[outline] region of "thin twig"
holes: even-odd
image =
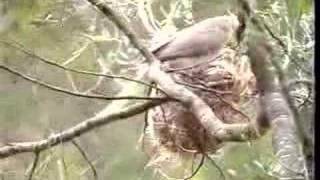
[[[286,47],[288,46],[279,38],[279,37],[274,34],[269,26],[264,22],[262,22],[264,29],[266,29],[266,30],[271,37],[280,45],[284,52],[284,54],[288,56],[291,61],[292,62],[303,72],[309,75],[311,75],[311,72],[308,70],[307,70],[298,63],[289,53]],[[258,21],[257,19],[256,21]]]
[[[199,164],[195,170],[196,171],[193,171],[191,175],[188,177],[184,178],[184,180],[188,180],[194,177],[199,171],[203,165],[204,164],[205,156],[203,153]]]
[[[230,91],[222,91],[214,89],[210,89],[202,86],[192,84],[179,81],[176,81],[177,84],[179,84],[189,87],[202,90],[204,91],[211,92],[218,94],[232,94],[232,92]]]
[[[41,176],[41,174],[47,170],[49,164],[52,160],[54,157],[52,156],[54,156],[52,152],[53,151],[49,151],[50,154],[48,155],[46,155],[45,159],[42,161],[40,163],[38,167],[35,171],[34,173],[39,173],[39,176]]]
[[[72,53],[72,56],[63,63],[62,62],[62,66],[67,66],[67,65],[72,63],[79,58],[84,51],[89,47],[90,43],[91,42],[86,42],[84,46],[77,50]]]
[[[35,151],[34,153],[34,157],[31,168],[29,174],[28,172],[27,180],[32,180],[33,175],[39,160],[40,151],[39,153],[39,151]]]
[[[33,53],[25,48],[24,47],[23,45],[17,42],[14,42],[19,45],[19,47],[11,43],[6,41],[0,40],[0,43],[2,43],[14,48],[28,55],[36,58],[45,63],[62,69],[66,71],[74,72],[75,73],[88,75],[100,77],[104,77],[114,79],[121,79],[134,82],[140,84],[153,88],[155,88],[163,92],[164,94],[164,91],[159,88],[152,85],[148,83],[138,80],[127,77],[126,76],[116,75],[105,74],[97,73],[89,71],[79,70],[67,67],[59,64]]]
[[[57,165],[59,180],[66,180],[66,171],[65,173],[66,169],[63,161],[64,160],[60,158],[60,159],[57,160]]]
[[[49,89],[55,91],[60,92],[71,95],[81,97],[94,99],[111,100],[129,100],[127,99],[136,100],[157,100],[164,99],[159,97],[152,98],[154,97],[149,97],[131,96],[111,97],[100,95],[90,95],[83,93],[79,93],[72,91],[70,91],[66,89],[52,85],[28,76],[19,72],[15,70],[10,68],[3,65],[0,65],[0,69],[2,69],[13,74],[18,76],[24,79],[33,83]]]
[[[96,170],[94,166],[90,160],[89,159],[86,153],[81,147],[75,140],[70,141],[72,142],[72,143],[77,149],[88,164],[90,168],[91,169],[95,180],[99,179],[98,178],[98,175]]]
[[[250,122],[251,121],[249,117],[244,113],[242,111],[235,107],[221,96],[220,94],[229,94],[232,92],[225,92],[207,88],[205,87],[200,86],[187,83],[177,81],[177,84],[179,84],[187,86],[193,88],[199,89],[205,91],[214,93],[213,95],[217,97],[224,103],[233,109],[234,111],[239,113],[240,114]]]
[[[105,2],[98,0],[86,0],[90,3],[95,7],[97,8],[113,22],[124,34],[128,37],[135,48],[139,50],[139,51],[146,59],[149,63],[156,61],[156,59],[154,55],[144,46],[143,46],[141,41],[139,40],[137,35],[136,34],[125,22],[126,22],[124,18],[112,10]]]
[[[248,4],[247,0],[239,0],[239,1],[242,5],[242,7],[244,11],[249,18],[252,23],[259,31],[263,32],[267,31],[267,32],[281,47],[285,55],[287,55],[291,61],[292,62],[303,72],[309,75],[313,74],[312,73],[304,68],[291,56],[290,55],[287,49],[287,47],[286,43],[283,42],[280,37],[277,36],[265,22],[261,22],[258,18],[252,16],[251,14],[253,14],[253,10],[251,9],[249,3]]]
[[[105,80],[104,77],[99,77],[96,83],[91,87],[84,92],[89,93],[94,91],[98,89],[104,81]],[[101,71],[100,73],[103,74],[107,74],[108,70],[105,66],[101,58],[99,57],[98,56],[97,61],[100,67]]]
[[[194,68],[200,66],[204,64],[210,63],[212,61],[217,59],[218,58],[222,57],[222,54],[220,54],[212,58],[209,58],[209,59],[199,63],[197,63],[193,65],[185,67],[179,68],[175,68],[173,69],[169,68],[166,70],[164,71],[169,73],[179,71],[183,71]]]
[[[206,158],[209,160],[212,165],[216,167],[220,174],[223,180],[227,179],[226,178],[223,171],[220,167],[221,166],[217,165],[215,161],[207,154],[205,154]]]
[[[69,81],[74,92],[79,92],[79,91],[75,83],[71,73],[69,71],[65,71],[65,73],[67,77],[67,78]]]
[[[271,37],[275,40],[277,41],[277,42],[282,48],[285,53],[288,54],[287,45],[277,36],[275,34],[268,25],[264,22],[263,21],[263,26]]]

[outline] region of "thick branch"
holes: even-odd
[[[134,47],[138,49],[140,52],[146,59],[149,63],[156,61],[156,59],[154,55],[144,46],[143,45],[138,38],[138,37],[134,31],[127,25],[124,19],[124,18],[119,15],[114,11],[104,2],[97,0],[86,0],[94,6],[96,7],[114,23],[130,40]]]
[[[104,116],[96,116],[88,119],[62,132],[50,135],[48,138],[39,141],[16,143],[12,143],[6,146],[0,147],[0,159],[8,157],[16,154],[28,152],[39,152],[57,145],[61,143],[67,142],[83,134],[88,132],[93,129],[101,126],[136,115],[156,106],[169,101],[168,99],[166,100],[156,100],[145,102],[146,103],[137,104],[114,113],[110,113]]]
[[[298,112],[296,108],[288,95],[290,86],[293,83],[289,83],[287,86],[284,80],[284,74],[279,66],[276,62],[272,61],[272,66],[274,66],[276,70],[275,72],[278,76],[279,77],[275,78],[273,76],[266,81],[260,81],[260,83],[264,83],[271,82],[270,80],[274,80],[277,79],[281,82],[280,83],[275,85],[276,86],[281,86],[282,95],[283,95],[287,102],[289,107],[293,114],[294,118],[293,118],[296,124],[299,136],[299,137],[304,145],[304,152],[308,154],[309,154],[312,148],[313,148],[313,144],[311,140],[308,136],[303,129],[303,123],[299,118]],[[289,55],[287,49],[287,45],[278,37],[273,33],[271,29],[266,23],[251,15],[252,13],[253,15],[253,9],[251,9],[248,1],[246,0],[239,0],[246,14],[251,21],[253,25],[259,29],[259,31],[265,33],[265,31],[281,46],[284,52],[297,67],[302,71],[308,74],[311,74],[310,71],[305,70],[296,60]],[[297,83],[304,83],[308,85],[308,86],[312,86],[312,82],[303,80],[302,81]],[[261,76],[270,76],[265,74],[271,72],[267,72],[265,73],[260,73]],[[259,68],[259,70],[264,70],[264,68]],[[256,48],[256,44],[255,43],[254,48],[255,49]],[[266,87],[270,87],[272,86],[268,86]]]
[[[303,72],[309,75],[311,75],[311,72],[300,65],[289,53],[287,47],[288,47],[286,43],[272,31],[272,30],[264,21],[258,20],[260,19],[254,16],[254,12],[251,8],[249,4],[248,0],[239,0],[240,4],[241,4],[242,8],[251,22],[258,30],[265,33],[265,32],[272,37],[282,49],[285,55],[287,55],[291,61],[292,62]]]
[[[249,45],[249,58],[250,56],[253,71],[257,79],[257,84],[260,94],[260,103],[268,121],[270,122],[273,134],[273,146],[274,152],[278,157],[281,165],[280,170],[280,176],[285,177],[295,177],[304,173],[307,174],[305,170],[304,161],[303,155],[301,151],[301,143],[299,143],[299,136],[297,136],[297,126],[295,123],[295,117],[293,112],[289,105],[281,86],[278,75],[273,66],[270,55],[272,50],[265,39],[255,37]]]

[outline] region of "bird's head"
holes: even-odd
[[[231,25],[231,26],[233,30],[234,31],[235,31],[240,27],[240,23],[238,17],[234,14],[232,12],[228,11],[227,14],[228,15],[225,15]]]

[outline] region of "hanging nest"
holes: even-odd
[[[205,154],[212,154],[222,147],[223,143],[214,137],[210,137],[197,119],[186,109],[179,102],[170,102],[157,107],[148,112],[147,122],[142,139],[142,148],[150,158],[150,160],[147,166],[152,167],[164,176],[168,178],[185,179],[191,176],[196,167],[195,163],[201,164]],[[244,56],[238,56],[235,50],[224,48],[217,56],[209,61],[195,64],[189,67],[184,66],[180,67],[175,66],[172,70],[172,64],[162,64],[164,70],[171,74],[173,79],[195,93],[208,104],[219,119],[225,123],[248,123],[250,119],[254,119],[255,113],[246,114],[245,110],[250,111],[249,109],[255,106],[255,101],[251,101],[255,93],[255,79],[253,73],[251,72],[249,60]],[[165,96],[160,92],[153,92],[152,95]]]

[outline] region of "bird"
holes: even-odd
[[[228,124],[235,123],[244,123],[248,121],[247,116],[240,113],[234,109],[233,105],[238,103],[240,94],[237,89],[248,89],[246,88],[238,88],[247,85],[237,79],[246,80],[241,74],[246,75],[250,69],[245,66],[238,68],[238,64],[243,65],[242,61],[247,60],[236,57],[237,51],[230,48],[225,48],[226,44],[238,30],[241,25],[237,17],[233,14],[230,14],[206,19],[179,31],[174,35],[163,39],[157,43],[152,45],[149,50],[161,61],[161,68],[167,72],[175,82],[182,84],[206,102],[221,121]],[[188,179],[192,173],[188,171],[199,158],[198,154],[210,154],[214,153],[223,146],[223,142],[209,134],[198,120],[183,106],[178,102],[169,102],[149,110],[145,115],[145,126],[142,141],[142,146],[143,150],[150,158],[149,162],[147,166],[155,167],[163,176],[183,179]],[[149,88],[148,95],[166,96],[162,92]],[[209,63],[202,63],[205,60],[209,60]],[[200,63],[202,64],[198,66],[192,65]],[[221,58],[214,58],[220,55],[221,53]],[[168,70],[166,65],[169,65],[169,72]],[[193,67],[191,68],[182,68],[184,67]]]
[[[232,37],[239,27],[240,23],[236,15],[229,13],[228,15],[218,16],[206,19],[197,23],[178,32],[173,36],[162,41],[154,45],[149,50],[162,62],[178,60],[182,58],[187,58],[191,59],[195,62],[196,57],[211,57],[218,53],[224,46]]]

